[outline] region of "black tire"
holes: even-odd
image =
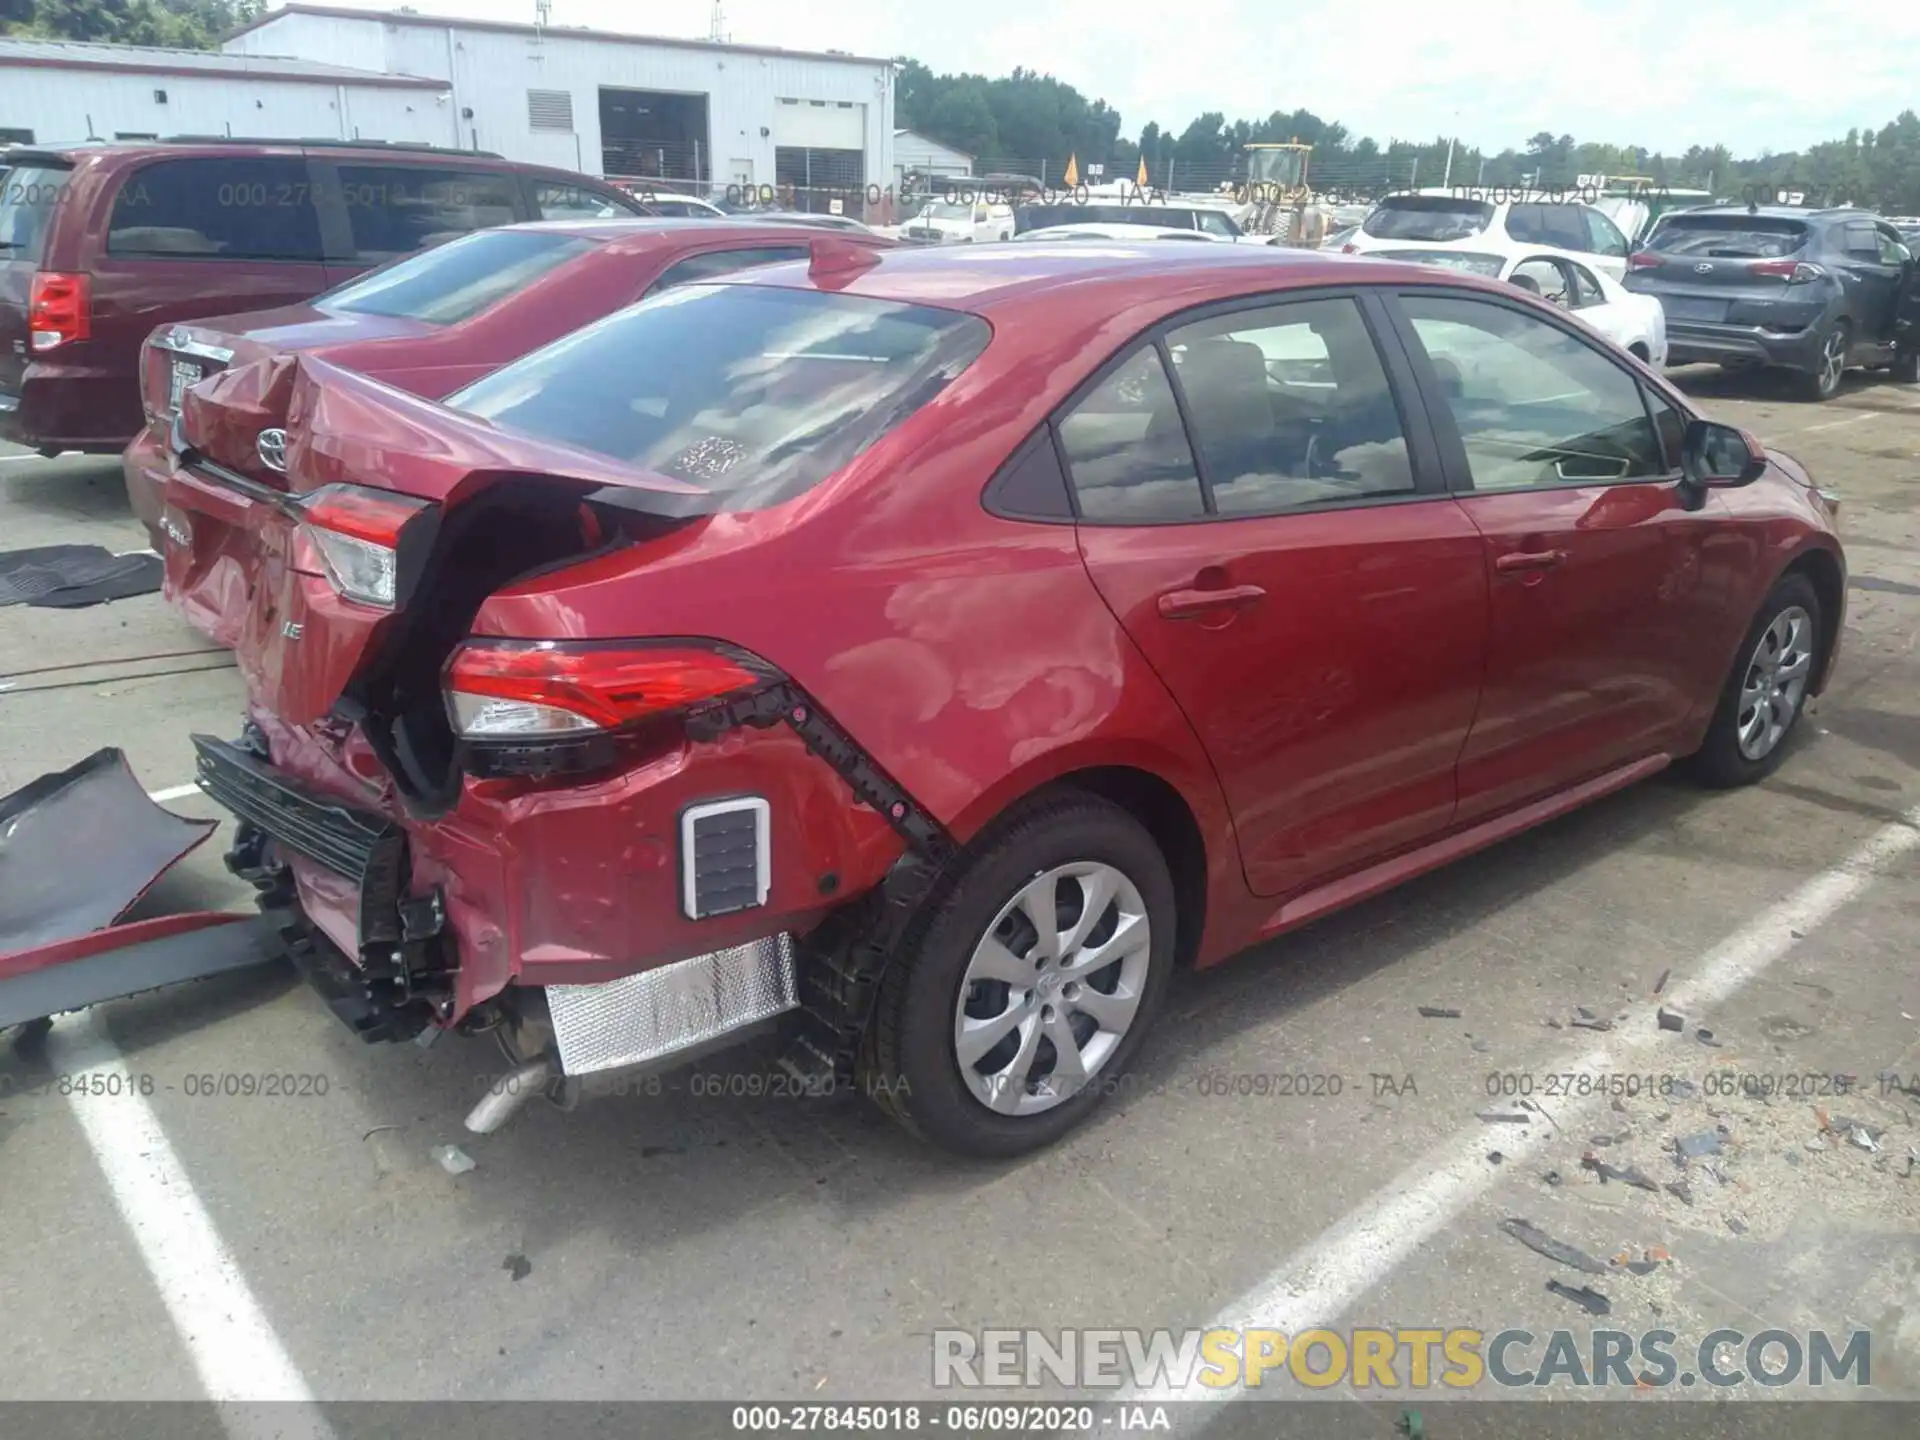
[[[1813,372],[1803,372],[1800,376],[1800,387],[1804,398],[1817,402],[1825,402],[1835,397],[1841,389],[1851,337],[1851,327],[1845,319],[1837,320],[1821,339],[1822,361],[1834,347],[1838,346],[1840,363],[1837,368],[1821,363]]]
[[[1146,829],[1126,810],[1100,797],[1064,788],[1022,803],[959,858],[952,877],[915,921],[882,981],[861,1067],[865,1090],[913,1134],[951,1152],[977,1158],[1010,1158],[1048,1146],[1081,1123],[1108,1093],[1131,1060],[1163,1001],[1175,961],[1175,891],[1165,859]],[[1101,862],[1119,870],[1141,894],[1149,928],[1147,971],[1133,1018],[1107,1060],[1080,1091],[1036,1114],[1014,1117],[993,1112],[967,1085],[954,1050],[953,1032],[962,982],[976,946],[1000,913],[1030,880],[1048,869],[1081,861]]]
[[[1796,573],[1784,576],[1768,594],[1738,650],[1702,746],[1689,760],[1697,780],[1716,788],[1731,788],[1754,783],[1773,773],[1783,761],[1806,708],[1813,678],[1819,675],[1824,659],[1823,613],[1817,592],[1806,576]],[[1811,656],[1808,681],[1781,736],[1763,756],[1751,759],[1741,748],[1739,737],[1742,692],[1762,638],[1782,614],[1796,606],[1810,617],[1809,647]]]
[[[1908,384],[1920,383],[1920,352],[1913,352],[1898,356],[1890,368],[1890,378],[1897,383]]]

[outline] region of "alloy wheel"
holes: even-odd
[[[1821,355],[1820,386],[1823,392],[1830,392],[1837,389],[1844,373],[1847,350],[1847,340],[1844,330],[1837,328],[1830,332],[1823,343]]]
[[[1760,637],[1752,653],[1742,681],[1736,730],[1740,752],[1749,761],[1763,760],[1779,745],[1798,714],[1810,678],[1813,655],[1813,622],[1807,611],[1799,606],[1783,608]]]
[[[1082,860],[1035,874],[1001,909],[974,950],[961,979],[953,1029],[954,1056],[969,1091],[985,1107],[1002,1115],[1027,1116],[1050,1110],[1084,1088],[1114,1056],[1137,1015],[1146,988],[1151,954],[1151,931],[1145,903],[1135,883],[1112,864]]]

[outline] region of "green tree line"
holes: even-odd
[[[213,50],[227,33],[261,13],[261,0],[0,0],[0,35]]]
[[[1130,138],[1118,111],[1052,76],[1023,68],[1001,77],[935,73],[917,60],[902,58],[895,123],[975,156],[977,172],[1001,170],[1032,174],[1057,184],[1071,156],[1084,180],[1089,165],[1102,165],[1107,178],[1133,177],[1143,157],[1154,185],[1205,189],[1245,175],[1244,148],[1248,143],[1298,141],[1312,145],[1310,178],[1318,188],[1377,194],[1391,186],[1459,184],[1573,186],[1581,175],[1642,176],[1668,187],[1707,190],[1732,198],[1802,190],[1810,203],[1858,203],[1901,214],[1920,214],[1920,118],[1911,108],[1878,130],[1859,129],[1801,151],[1736,159],[1727,146],[1695,147],[1673,154],[1540,132],[1522,147],[1489,152],[1456,137],[1380,142],[1303,109],[1229,122],[1218,110],[1201,114],[1179,130],[1149,122]]]

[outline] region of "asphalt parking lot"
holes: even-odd
[[[1843,501],[1853,584],[1842,668],[1782,771],[1760,788],[1715,796],[1662,777],[1179,986],[1130,1091],[1060,1147],[1015,1165],[964,1165],[920,1148],[864,1103],[735,1095],[756,1057],[725,1059],[667,1079],[659,1094],[598,1097],[568,1115],[537,1105],[492,1138],[466,1135],[460,1119],[501,1065],[491,1044],[363,1047],[277,968],[119,1002],[59,1024],[43,1056],[0,1048],[1,1399],[904,1399],[929,1397],[935,1329],[1364,1325],[1584,1331],[1600,1321],[1546,1283],[1591,1288],[1618,1329],[1871,1331],[1873,1394],[1920,1398],[1920,999],[1920,392],[1856,378],[1834,403],[1800,404],[1780,388],[1703,371],[1684,380],[1713,413],[1800,457]],[[112,744],[180,815],[218,813],[191,789],[190,731],[233,732],[242,692],[232,667],[152,596],[74,612],[10,607],[0,619],[0,794]],[[5,548],[70,541],[139,548],[114,460],[0,453],[0,532]],[[219,863],[224,831],[164,881],[145,911],[246,903]],[[154,1079],[148,1098],[61,1094],[60,1076],[117,1068]],[[1515,1217],[1600,1260],[1605,1273],[1569,1271],[1502,1230]],[[287,1098],[223,1095],[218,1076],[307,1076]],[[1386,1437],[1407,1395],[1374,1395],[1359,1407]],[[1576,1073],[1654,1077],[1627,1090],[1556,1080]],[[451,1142],[477,1163],[455,1176],[430,1153]],[[1859,1076],[1842,1096],[1792,1076]],[[1721,1094],[1723,1075],[1762,1077],[1755,1093]],[[1654,1023],[1662,1003],[1686,1015],[1679,1033]],[[1682,1161],[1674,1140],[1704,1135],[1702,1152]]]

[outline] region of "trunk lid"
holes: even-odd
[[[692,518],[713,508],[710,491],[563,445],[515,435],[309,356],[278,354],[230,369],[186,393],[174,438],[185,447],[167,482],[165,498],[176,530],[166,552],[167,593],[202,629],[233,649],[253,696],[286,722],[308,726],[327,715],[388,631],[406,622],[410,597],[425,608],[438,601],[431,582],[435,545],[449,516],[502,481],[551,486],[556,506],[577,511],[582,499],[617,495],[620,507],[665,519]],[[316,510],[334,485],[388,495],[418,507],[393,545],[397,592],[390,608],[349,599],[337,588],[315,537]],[[254,441],[262,415],[285,414],[290,439],[277,488],[217,458]]]

